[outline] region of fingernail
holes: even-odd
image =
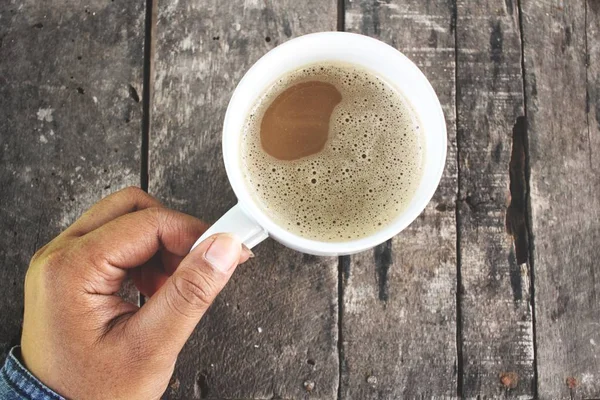
[[[204,256],[205,260],[214,268],[222,272],[227,272],[233,268],[238,262],[240,257],[241,243],[235,236],[228,234],[218,234],[207,250]]]
[[[254,258],[255,256],[253,252],[244,244],[242,242],[242,247],[243,251],[248,258]]]

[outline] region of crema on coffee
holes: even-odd
[[[419,121],[412,108],[401,93],[371,71],[350,64],[332,63],[320,63],[306,66],[278,78],[257,101],[247,117],[240,146],[245,183],[261,209],[281,227],[300,236],[313,240],[333,242],[354,240],[370,235],[391,223],[405,210],[414,196],[422,175],[424,160],[424,142]]]

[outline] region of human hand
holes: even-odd
[[[196,218],[167,209],[151,196],[136,188],[128,188],[105,198],[96,204],[71,226],[35,254],[31,261],[25,281],[25,306],[21,352],[24,363],[34,375],[53,390],[68,398],[83,399],[159,399],[167,387],[179,352],[201,318],[228,280],[238,264],[246,261],[252,254],[235,237],[223,234],[210,237],[188,254],[193,243],[207,228]],[[116,294],[129,272],[141,292],[151,297],[141,308],[122,299]]]

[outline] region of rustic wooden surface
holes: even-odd
[[[155,84],[153,100],[149,161],[150,169],[149,192],[174,207],[212,222],[235,204],[235,197],[228,183],[221,156],[221,132],[223,119],[230,96],[246,70],[266,51],[295,36],[315,31],[336,30],[337,6],[334,0],[264,2],[260,1],[235,2],[180,0],[159,3],[156,29]],[[269,239],[255,249],[256,258],[239,269],[228,286],[203,320],[182,353],[168,394],[168,398],[247,399],[280,398],[287,399],[304,398],[330,399],[336,397],[338,382],[337,315],[337,258],[320,258],[299,254]]]
[[[588,9],[586,15],[587,19],[586,24],[587,53],[588,57],[587,64],[587,74],[586,78],[587,84],[587,95],[588,102],[586,105],[587,118],[589,133],[589,138],[592,148],[598,148],[600,145],[600,4],[598,1],[588,0],[586,5]],[[592,171],[596,173],[600,171],[600,157],[590,157]]]
[[[458,1],[457,9],[457,91],[459,166],[459,192],[458,213],[460,286],[459,306],[460,310],[462,369],[461,392],[467,398],[508,396],[531,398],[535,393],[532,314],[527,242],[525,164],[525,129],[519,11],[516,3],[491,1]]]
[[[588,96],[589,83],[594,81],[593,90],[598,90],[598,67],[589,68],[587,53],[591,45],[597,49],[598,35],[586,35],[586,22],[596,29],[600,8],[597,1],[542,2],[528,0],[523,2],[524,57],[526,76],[526,108],[528,120],[532,228],[538,382],[539,398],[600,398],[600,272],[597,267],[600,256],[600,176],[597,168],[600,149],[596,127],[592,131],[588,124],[597,122],[588,118],[587,108],[591,106]],[[597,53],[589,58],[599,59]]]
[[[375,249],[353,257],[321,258],[295,253],[269,239],[256,248],[257,257],[239,270],[183,350],[166,397],[174,399],[325,399],[486,398],[600,399],[600,276],[598,270],[600,227],[600,3],[596,0],[484,0],[368,0],[246,1],[184,0],[157,3],[147,32],[144,23],[146,1],[103,0],[99,2],[6,0],[0,3],[0,353],[19,341],[22,306],[22,281],[30,256],[100,197],[129,184],[145,184],[147,170],[149,191],[173,207],[213,222],[235,202],[221,162],[220,129],[229,97],[245,70],[266,51],[290,38],[315,31],[343,29],[376,37],[403,51],[421,67],[437,91],[447,119],[449,139],[448,164],[438,192],[422,216],[403,233]],[[148,84],[142,91],[143,65],[152,67]],[[142,124],[143,104],[153,103],[146,116],[151,126]],[[156,44],[144,54],[144,38]]]
[[[97,1],[75,2],[63,0],[0,1],[0,320],[0,353],[3,357],[11,346],[19,343],[22,318],[23,279],[30,258],[36,250],[57,235],[98,199],[125,186],[139,184],[141,113],[144,3],[140,1]]]
[[[342,335],[341,382],[340,399],[430,398],[456,395],[457,370],[456,347],[456,232],[455,209],[457,178],[455,128],[455,89],[453,11],[451,3],[418,0],[382,2],[376,0],[346,1],[345,30],[375,37],[399,49],[416,63],[429,78],[441,101],[447,122],[449,143],[447,165],[443,179],[433,200],[422,215],[404,232],[373,250],[351,257],[342,274],[342,310],[341,325]]]

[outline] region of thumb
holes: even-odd
[[[174,351],[174,357],[178,354],[201,318],[228,281],[238,264],[247,260],[253,254],[242,245],[238,238],[229,234],[219,234],[210,237],[200,244],[184,258],[175,272],[160,289],[132,318],[137,334],[146,340],[159,346],[169,346],[171,349],[153,349],[157,351]]]

